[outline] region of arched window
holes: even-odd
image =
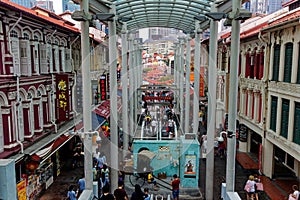
[[[13,29],[10,33],[10,37],[14,38],[18,38],[18,33],[14,30]]]
[[[29,40],[29,34],[28,33],[24,33],[24,39]]]

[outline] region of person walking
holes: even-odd
[[[76,192],[74,190],[74,185],[70,185],[68,190],[67,197],[69,200],[77,200],[76,197]]]
[[[144,194],[141,189],[140,185],[136,184],[135,186],[135,190],[132,194],[131,196],[131,200],[144,200]]]
[[[114,194],[115,200],[128,200],[128,196],[125,190],[123,189],[124,183],[123,181],[118,181],[118,187],[114,192]]]
[[[102,192],[103,192],[99,200],[113,200],[115,199],[113,193],[112,195],[109,191],[109,184],[107,184],[102,188]]]
[[[255,188],[256,182],[254,180],[254,176],[252,175],[250,175],[245,185],[244,190],[246,191],[247,195],[247,200],[251,200],[249,199],[253,200],[255,197]]]
[[[144,188],[144,200],[150,200],[150,196],[151,197],[149,193],[149,188],[145,187],[147,188]]]
[[[78,191],[77,198],[79,198],[79,197],[85,188],[85,181],[84,177],[78,180]]]
[[[178,176],[176,175],[178,174],[174,174],[173,176],[174,180],[171,180],[172,191],[173,199],[175,200],[179,200],[179,190],[180,180]]]
[[[300,193],[297,185],[293,185],[292,188],[293,191],[289,196],[288,200],[298,200],[300,195]]]

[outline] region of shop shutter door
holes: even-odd
[[[271,109],[270,124],[270,129],[274,131],[275,133],[276,131],[276,120],[277,116],[276,118],[277,112],[277,97],[271,97]]]
[[[292,64],[293,48],[293,43],[288,43],[286,44],[285,53],[285,58],[284,73],[284,77],[283,81],[286,82],[290,83],[291,81],[291,76]]]
[[[295,108],[294,123],[294,129],[293,138],[293,142],[299,145],[300,145],[300,103],[296,103]]]
[[[280,52],[280,45],[276,45],[274,48],[274,52],[273,65],[273,75],[272,80],[274,81],[278,81],[279,73],[279,68]]]
[[[288,129],[289,115],[289,100],[283,99],[282,101],[282,105],[281,122],[281,131],[280,135],[284,137],[285,138],[287,138],[288,133]]]

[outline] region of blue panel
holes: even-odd
[[[95,130],[103,124],[104,124],[104,123],[106,119],[104,117],[100,116],[93,112],[92,113],[92,129]]]

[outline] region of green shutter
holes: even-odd
[[[275,44],[274,50],[273,65],[273,75],[272,80],[277,81],[278,81],[279,73],[279,69],[280,53],[280,46],[278,43],[276,46]]]
[[[274,131],[275,133],[276,131],[276,126],[277,110],[277,97],[272,96],[271,99],[271,109],[270,124],[270,129]]]
[[[293,142],[299,145],[300,145],[300,103],[296,103],[295,106],[294,124]]]
[[[283,99],[282,101],[282,105],[281,122],[281,130],[280,135],[284,137],[285,138],[287,138],[288,134],[288,130],[289,114],[289,100]]]
[[[285,55],[284,72],[284,77],[283,81],[286,82],[290,83],[291,81],[292,62],[293,52],[293,43],[287,43],[286,46],[285,51]]]

